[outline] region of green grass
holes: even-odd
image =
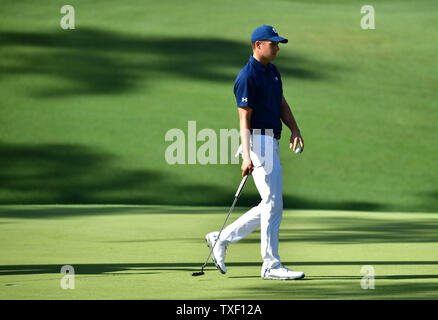
[[[345,211],[285,210],[280,232],[280,255],[285,265],[306,272],[306,279],[299,281],[268,281],[260,279],[261,258],[258,230],[239,243],[230,245],[226,259],[228,271],[224,276],[210,262],[203,277],[192,277],[191,273],[200,269],[209,252],[203,239],[205,233],[215,230],[222,224],[228,208],[222,207],[85,205],[74,206],[0,206],[0,299],[248,299],[438,299],[437,254],[437,213],[413,213]],[[63,290],[60,286],[62,275],[60,271],[62,265],[72,265],[75,269],[75,290]],[[375,268],[375,290],[364,290],[360,288],[361,269],[366,264]],[[246,210],[239,206],[230,218],[230,222]]]
[[[436,87],[438,36],[435,14],[438,5],[432,1],[370,1],[376,11],[376,30],[360,30],[362,1],[248,1],[131,1],[127,4],[119,1],[76,1],[70,3],[76,8],[76,30],[60,30],[60,4],[57,0],[36,4],[32,1],[2,1],[2,19],[0,23],[0,171],[0,204],[48,203],[120,203],[141,204],[228,205],[226,192],[232,182],[238,183],[239,165],[168,165],[163,158],[166,150],[165,133],[173,127],[187,132],[187,121],[196,119],[198,131],[204,128],[221,129],[239,128],[232,87],[235,76],[251,55],[248,40],[253,29],[260,24],[273,24],[290,42],[283,46],[275,63],[282,73],[285,95],[292,107],[302,131],[306,145],[305,152],[298,157],[288,152],[288,133],[283,133],[281,154],[285,175],[284,184],[285,206],[291,208],[318,209],[437,212],[438,151],[435,146],[438,139]],[[253,196],[244,205],[251,206],[257,198],[256,188],[250,187],[247,192]]]
[[[0,5],[0,205],[0,233],[0,299],[436,299],[438,285],[436,272],[438,192],[438,148],[438,103],[436,98],[438,35],[436,18],[437,2],[427,0],[372,1],[376,11],[376,30],[360,30],[362,1],[213,0],[175,1],[93,1],[75,0],[76,30],[60,30],[60,1],[3,0]],[[238,128],[238,120],[232,88],[235,77],[250,56],[249,38],[253,29],[262,24],[271,24],[290,42],[282,47],[275,63],[282,74],[284,93],[300,126],[307,147],[300,157],[288,151],[288,135],[285,131],[280,142],[284,177],[284,204],[286,209],[281,231],[281,258],[288,266],[306,272],[306,280],[290,282],[262,281],[259,277],[261,265],[257,233],[230,248],[227,259],[229,273],[222,275],[210,265],[205,276],[193,279],[190,274],[200,268],[208,253],[203,238],[206,232],[219,228],[231,203],[230,192],[240,181],[240,165],[168,165],[165,160],[165,132],[176,127],[187,133],[187,121],[196,120],[198,131],[206,127],[214,130]],[[60,268],[68,263],[76,269],[76,290],[62,290]],[[376,273],[376,290],[361,290],[361,266],[374,265]],[[238,204],[245,208],[260,201],[254,183],[249,183]],[[233,216],[243,212],[239,207]]]

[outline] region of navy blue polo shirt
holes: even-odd
[[[234,93],[238,107],[251,107],[253,111],[251,119],[251,129],[273,129],[274,133],[280,134],[282,129],[282,123],[280,117],[280,107],[283,94],[281,77],[276,67],[270,63],[266,66],[258,61],[251,55],[250,59],[246,66],[241,70],[236,78],[234,85]]]

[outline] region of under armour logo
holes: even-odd
[[[278,77],[274,77],[276,78],[274,79],[278,81]]]
[[[247,98],[242,98],[242,102],[247,102],[248,98],[246,97]]]
[[[272,29],[275,34],[278,34],[275,28],[273,27]]]

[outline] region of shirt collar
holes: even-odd
[[[268,70],[269,66],[269,64],[266,66],[253,57],[253,55],[251,55],[249,60],[252,65],[256,68],[256,70],[264,72]]]

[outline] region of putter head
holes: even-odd
[[[198,271],[200,272],[194,272],[193,271],[192,276],[199,276],[204,275],[204,272],[202,271]]]

